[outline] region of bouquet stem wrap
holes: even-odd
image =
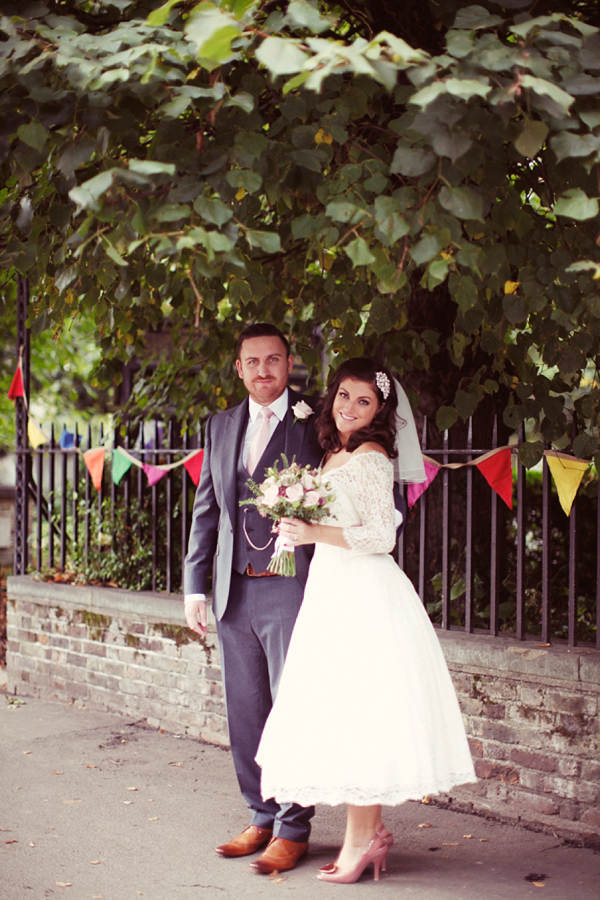
[[[295,576],[296,572],[296,565],[294,547],[286,544],[283,536],[279,535],[276,540],[273,554],[267,568],[268,571],[278,575],[288,576]]]

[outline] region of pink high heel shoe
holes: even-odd
[[[376,834],[381,840],[384,843],[390,847],[393,845],[394,841],[393,835],[388,831],[386,827],[382,824],[377,831]],[[319,868],[319,872],[328,873],[332,873],[336,871],[336,863],[333,862]],[[385,863],[382,867],[382,871],[386,871],[386,866]]]
[[[373,864],[374,868],[374,880],[379,882],[380,870],[386,871],[387,856],[393,837],[386,832],[385,838],[381,833],[381,827],[362,852],[360,857],[354,868],[345,874],[338,873],[336,864],[330,864],[319,871],[317,878],[324,881],[345,884],[356,883],[368,865]]]

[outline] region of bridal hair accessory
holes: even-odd
[[[398,455],[393,461],[394,469],[394,480],[398,482],[415,483],[422,483],[426,481],[426,476],[422,453],[417,433],[416,426],[409,399],[397,379],[393,379],[397,396],[397,403],[395,416],[396,422],[396,448]]]
[[[383,396],[384,400],[387,400],[390,392],[390,381],[387,375],[382,371],[377,371],[375,375],[376,384]]]

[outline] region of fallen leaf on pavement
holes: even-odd
[[[93,764],[88,764],[86,767],[89,769],[93,769],[97,768],[97,766]]]
[[[11,839],[6,841],[3,843],[8,844],[17,843],[19,841],[16,839]]]
[[[425,796],[421,801],[422,804],[429,805],[431,802],[431,800],[429,796]]]
[[[532,885],[538,888],[542,888],[545,887],[545,883],[543,882],[533,882]]]
[[[91,865],[98,865],[100,864],[100,860],[93,860],[95,861],[91,861]]]
[[[459,842],[443,842],[442,845],[443,846],[449,847],[452,846],[458,846],[459,844]]]
[[[134,801],[124,801],[122,802],[126,805],[130,805],[133,804]]]
[[[152,817],[148,818],[148,821],[157,821],[158,819],[158,817]]]
[[[25,755],[27,755],[31,754],[32,751],[28,750],[27,750],[23,751],[24,756]]]
[[[62,771],[56,771],[52,774],[57,775],[62,775],[65,773]]]
[[[472,837],[473,836],[469,834],[467,835],[463,835],[463,838],[466,839],[471,839]]]
[[[434,827],[432,824],[428,823],[421,823],[416,827],[421,828],[427,828]]]
[[[59,881],[55,883],[57,886],[64,887],[72,886],[72,883],[68,882],[61,882]]]
[[[183,765],[183,763],[179,762],[173,762],[169,763],[169,766],[178,767],[182,767]]]
[[[136,791],[138,790],[137,787],[127,787],[127,790],[130,791]]]

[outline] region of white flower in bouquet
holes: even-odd
[[[254,505],[262,516],[269,516],[277,522],[284,517],[295,517],[307,522],[316,522],[330,515],[329,507],[334,498],[327,479],[319,470],[306,466],[302,467],[293,460],[291,465],[282,453],[283,468],[279,471],[276,463],[267,470],[265,480],[259,485],[251,479],[246,483],[255,497],[241,501],[239,505]],[[268,566],[268,571],[283,575],[296,575],[294,549],[285,545],[281,535],[277,540],[273,556]]]

